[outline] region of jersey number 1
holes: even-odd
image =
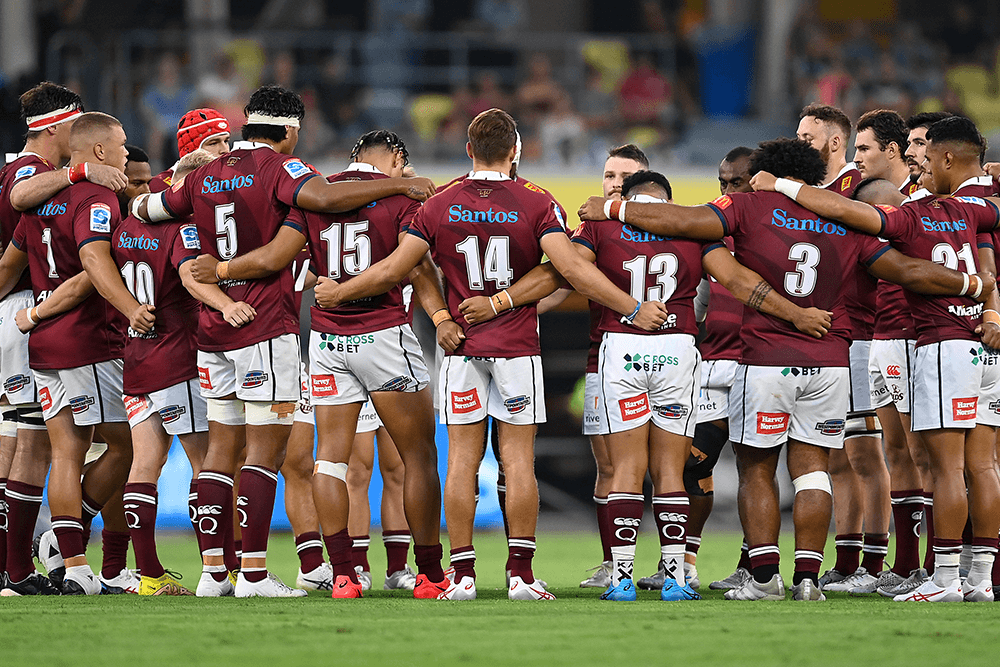
[[[485,279],[494,282],[497,291],[510,287],[513,279],[513,273],[510,260],[509,237],[505,236],[491,236],[487,242],[485,253],[481,260],[479,249],[479,238],[475,236],[469,236],[456,245],[456,250],[465,256],[469,286],[473,290],[484,290]]]

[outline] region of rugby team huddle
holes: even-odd
[[[0,363],[5,403],[0,448],[3,596],[135,592],[147,595],[192,595],[158,559],[155,538],[158,478],[176,434],[194,469],[188,504],[203,563],[197,596],[298,597],[321,588],[336,598],[357,598],[371,586],[366,489],[375,427],[386,485],[382,523],[388,563],[384,588],[412,588],[414,598],[469,600],[477,598],[473,533],[478,477],[490,419],[502,472],[498,487],[508,541],[507,592],[511,600],[555,600],[532,570],[538,509],[533,450],[537,425],[546,419],[537,316],[576,290],[592,301],[584,419],[598,469],[595,494],[604,561],[582,585],[604,588],[603,600],[636,600],[636,587],[658,589],[664,601],[698,600],[697,552],[712,505],[712,469],[728,441],[736,450],[744,547],[735,573],[710,585],[735,600],[786,599],[779,567],[776,467],[784,446],[794,489],[795,559],[792,599],[823,601],[823,589],[890,596],[899,601],[991,601],[1000,519],[995,427],[1000,426],[1000,314],[995,282],[996,181],[982,165],[986,144],[971,120],[946,114],[867,113],[858,120],[854,164],[845,160],[853,124],[840,110],[819,104],[803,109],[797,137],[732,149],[719,166],[721,197],[701,207],[674,206],[670,183],[633,144],[612,149],[605,164],[603,195],[583,203],[575,230],[551,194],[516,173],[521,145],[514,119],[500,109],[485,110],[468,125],[471,171],[441,187],[408,173],[408,152],[397,134],[377,129],[359,138],[347,170],[325,178],[293,154],[305,108],[294,91],[266,85],[250,96],[241,140],[229,147],[229,123],[215,109],[193,109],[178,124],[179,162],[155,178],[116,118],[84,110],[78,95],[48,81],[21,96],[27,145],[0,170]],[[279,471],[301,562],[294,589],[267,570],[267,544]],[[633,570],[648,471],[661,556],[656,574],[635,581]],[[410,295],[432,319],[441,357],[435,398],[421,348],[411,329]],[[35,571],[31,543],[47,473],[51,526],[35,547],[48,576]],[[85,557],[90,522],[104,516],[102,569],[96,575]],[[300,361],[299,312],[304,289],[314,289],[307,362]],[[435,410],[448,431],[448,468],[443,490],[436,470]],[[831,513],[837,523],[837,563],[820,576]],[[440,539],[441,497],[452,551],[446,572]],[[886,568],[890,509],[897,529],[895,565]],[[918,553],[922,517],[930,539],[922,565]],[[124,566],[130,540],[138,572]],[[411,538],[417,573],[405,564]]]

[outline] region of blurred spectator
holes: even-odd
[[[985,24],[979,14],[972,9],[967,2],[962,1],[939,4],[941,14],[934,23],[940,28],[937,36],[945,45],[951,56],[952,64],[972,62],[975,58],[979,49],[984,45],[988,38]]]
[[[232,58],[228,53],[220,52],[215,58],[212,70],[204,74],[198,82],[196,88],[200,106],[205,106],[217,109],[230,121],[231,128],[240,128],[244,122],[243,108],[249,95],[248,89],[238,71]]]
[[[542,119],[539,131],[543,160],[550,165],[569,165],[577,162],[586,149],[586,124],[583,118],[574,111],[569,94],[563,93],[553,103],[552,110]]]
[[[141,98],[141,113],[146,126],[146,145],[151,161],[160,167],[168,166],[177,159],[176,137],[177,125],[184,113],[195,107],[196,95],[195,90],[181,81],[182,65],[178,56],[170,51],[162,53],[156,67],[156,81],[143,91]]]
[[[552,77],[550,59],[544,54],[538,53],[531,57],[528,67],[528,77],[518,88],[515,95],[519,107],[518,112],[526,121],[534,123],[541,116],[552,110],[561,99],[566,97],[566,90]]]
[[[840,46],[838,50],[848,65],[852,67],[859,63],[870,62],[876,59],[878,55],[878,48],[873,39],[867,23],[861,20],[855,20],[850,23],[848,37]]]
[[[468,109],[469,117],[466,121],[466,126],[471,119],[483,111],[493,108],[510,110],[510,98],[500,86],[497,75],[493,72],[487,71],[482,74],[477,81],[476,94]]]
[[[483,26],[505,38],[513,37],[526,19],[528,14],[523,0],[476,0],[473,10],[473,18]]]
[[[634,65],[623,81],[619,89],[619,112],[626,123],[659,126],[671,125],[674,119],[674,112],[671,82],[655,68],[651,57],[644,53],[634,57]]]
[[[579,93],[578,108],[588,127],[593,132],[603,134],[609,132],[614,122],[617,103],[615,96],[604,89],[602,73],[588,65],[584,90]]]
[[[865,109],[893,109],[898,111],[903,117],[907,117],[912,103],[909,93],[901,81],[895,61],[889,53],[884,52],[879,56],[877,74],[871,82],[865,88]]]

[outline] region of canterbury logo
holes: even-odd
[[[614,525],[623,526],[633,527],[637,527],[641,524],[641,519],[630,518],[624,517],[619,517],[614,519]]]
[[[658,515],[658,517],[661,521],[668,522],[686,523],[688,519],[688,515],[679,513],[667,512],[663,512]]]

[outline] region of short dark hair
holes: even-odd
[[[468,127],[468,138],[472,148],[473,155],[479,160],[487,164],[495,164],[502,161],[515,147],[517,135],[516,122],[507,112],[497,108],[493,108],[482,112],[475,117]]]
[[[355,159],[364,151],[375,149],[384,150],[393,153],[399,152],[402,156],[404,161],[404,166],[409,163],[407,150],[404,143],[396,133],[387,130],[381,129],[367,132],[359,138],[352,150],[351,155],[351,160]]]
[[[668,199],[672,199],[672,188],[668,180],[663,174],[647,170],[640,170],[630,175],[624,179],[622,186],[622,198],[625,199],[629,196],[631,190],[645,183],[651,183],[665,190]]]
[[[798,139],[780,138],[774,140],[761,142],[751,156],[749,174],[753,175],[761,171],[766,171],[780,178],[792,177],[801,180],[809,185],[818,185],[823,181],[827,167],[820,153],[807,142]]]
[[[149,163],[149,156],[142,148],[127,144],[125,147],[128,153],[127,162],[142,162]]]
[[[739,146],[729,151],[725,156],[723,161],[726,162],[733,163],[738,160],[745,157],[750,157],[754,150],[745,146]]]
[[[836,125],[844,134],[846,138],[850,138],[852,127],[850,119],[843,111],[830,105],[815,103],[809,105],[802,109],[799,118],[812,117],[825,123]]]
[[[938,121],[928,128],[926,138],[928,142],[945,142],[964,143],[974,147],[979,151],[981,156],[985,151],[988,144],[972,120],[961,116],[952,116]]]
[[[857,124],[857,129],[859,133],[864,130],[871,129],[879,146],[880,150],[885,150],[890,143],[896,143],[900,150],[900,154],[905,151],[908,144],[908,129],[903,119],[895,110],[871,110],[862,115]]]
[[[116,118],[108,114],[101,112],[86,112],[78,117],[73,125],[70,136],[71,145],[77,137],[85,136],[89,133],[96,131],[108,131],[115,127],[121,127],[122,123]]]
[[[248,103],[243,110],[247,118],[252,113],[262,113],[270,116],[295,118],[301,121],[305,115],[305,107],[299,95],[294,92],[276,85],[266,85],[259,88],[252,94]],[[265,139],[276,142],[281,142],[287,137],[287,129],[283,126],[264,124],[251,124],[247,123],[242,126],[241,132],[243,140],[248,141],[252,139]]]
[[[20,104],[21,118],[27,122],[27,117],[42,115],[66,107],[77,107],[81,112],[85,111],[81,96],[62,85],[47,81],[43,81],[20,96],[19,100]],[[41,131],[29,131],[25,135],[25,139],[32,139],[38,136]]]
[[[909,130],[920,128],[928,128],[936,122],[952,116],[952,113],[945,111],[940,111],[936,112],[925,112],[916,114],[908,118],[905,124]]]
[[[649,164],[648,159],[644,152],[635,144],[626,144],[609,149],[608,153],[608,157],[618,157],[631,160],[637,162],[648,170]]]

